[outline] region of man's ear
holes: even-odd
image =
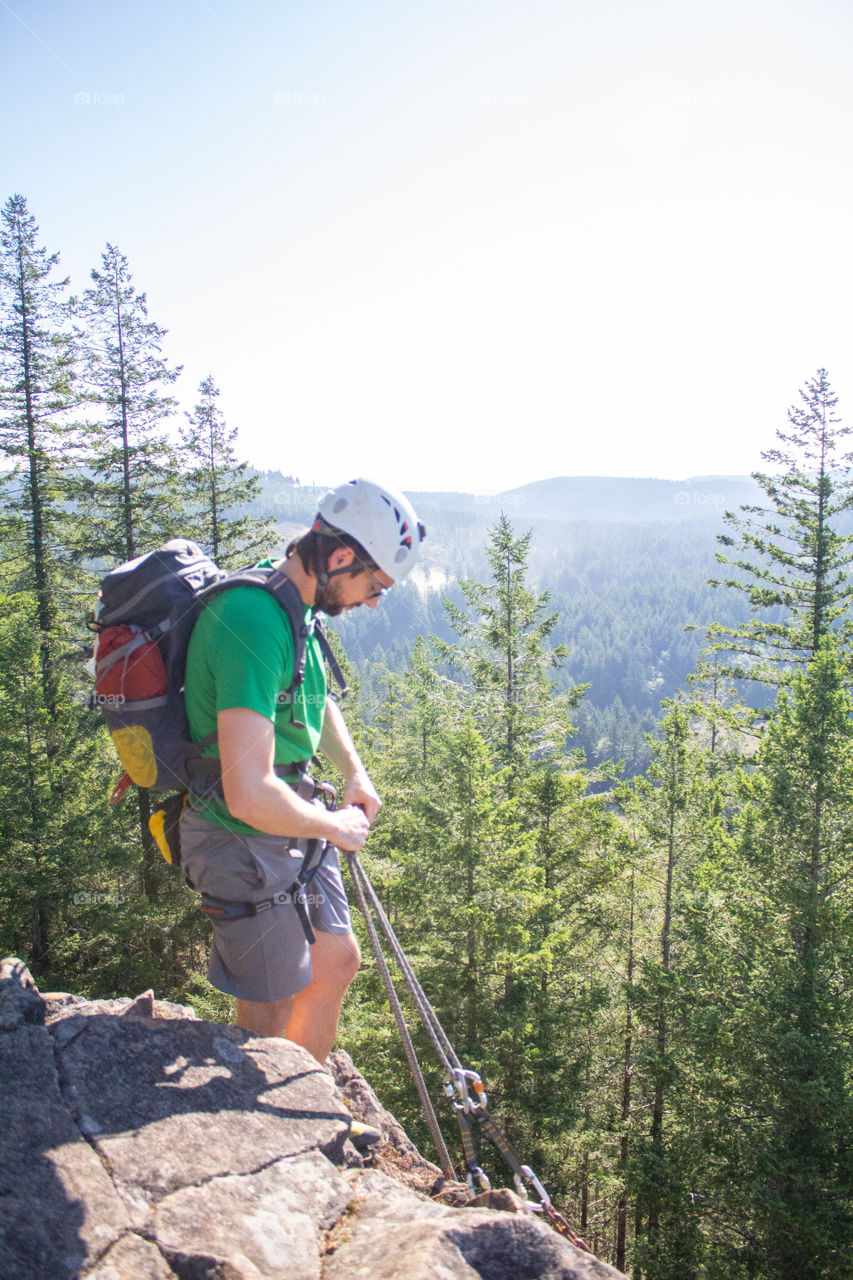
[[[330,555],[328,561],[328,570],[330,571],[343,569],[349,566],[354,560],[354,550],[350,547],[338,547]]]

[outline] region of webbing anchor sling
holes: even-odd
[[[471,1119],[476,1121],[512,1170],[513,1181],[519,1195],[527,1201],[529,1187],[539,1197],[539,1204],[530,1206],[541,1212],[555,1229],[584,1251],[592,1252],[587,1244],[573,1231],[565,1217],[556,1210],[545,1188],[530,1166],[523,1164],[501,1129],[488,1110],[488,1099],[479,1074],[464,1068],[421,986],[362,865],[354,852],[348,852],[346,856],[376,962],[404,1047],[443,1172],[448,1179],[455,1179],[455,1172],[432,1105],[397,994],[384,956],[373,916],[380,926],[439,1059],[445,1070],[444,1091],[458,1122],[470,1195],[475,1195],[475,1183],[484,1191],[490,1190],[489,1179],[477,1162]]]

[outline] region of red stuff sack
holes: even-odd
[[[105,628],[98,637],[95,659],[95,687],[97,699],[118,705],[163,696],[167,690],[167,675],[164,661],[157,642],[142,627],[131,624],[121,624]]]

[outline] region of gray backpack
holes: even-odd
[[[187,650],[192,629],[204,605],[216,594],[236,586],[255,586],[272,594],[287,615],[293,632],[295,657],[292,681],[286,692],[290,700],[304,679],[306,639],[314,632],[333,675],[345,694],[344,679],[317,618],[306,624],[304,604],[293,582],[278,569],[254,566],[229,574],[222,570],[191,540],[175,539],[156,550],[113,569],[101,582],[97,608],[89,624],[97,636],[94,651],[95,690],[89,703],[103,714],[125,772],[113,795],[117,800],[131,782],[142,788],[185,791],[192,785],[205,791],[222,787],[218,760],[202,759],[202,750],[216,739],[215,733],[196,743],[191,742],[184,700],[184,685]]]

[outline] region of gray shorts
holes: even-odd
[[[294,995],[310,984],[312,974],[309,943],[294,904],[275,905],[257,915],[232,920],[213,918],[213,939],[208,969],[209,980],[217,989],[243,1000],[268,1002]],[[196,890],[228,902],[260,902],[291,887],[301,866],[301,857],[288,853],[294,841],[266,834],[243,835],[227,831],[187,808],[181,824],[181,862]],[[330,847],[305,891],[309,917],[315,932],[350,934],[351,921],[337,850]]]

